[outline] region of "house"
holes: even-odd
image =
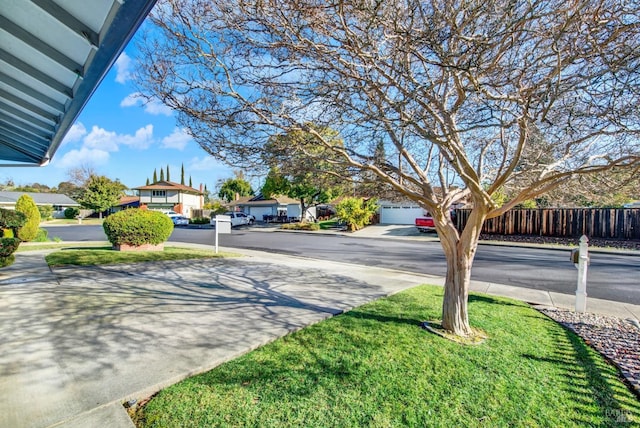
[[[242,211],[255,217],[257,221],[285,221],[299,220],[301,216],[301,208],[300,201],[295,199],[284,196],[278,196],[266,199],[260,194],[256,196],[241,197],[228,204],[229,208],[234,211]],[[312,218],[314,209],[307,210],[307,217]]]
[[[414,225],[416,217],[421,217],[427,214],[427,210],[418,205],[416,202],[408,200],[380,200],[378,203],[379,207],[378,211],[380,224],[409,225]],[[452,205],[451,209],[461,208],[465,207],[465,201]]]
[[[133,208],[138,208],[140,205],[140,196],[135,196],[126,195],[122,196],[117,204],[111,208],[110,212],[113,213],[126,209]]]
[[[194,209],[202,209],[204,201],[204,194],[202,190],[198,190],[189,186],[168,181],[159,181],[149,185],[133,188],[138,194],[140,207],[146,207],[151,210],[172,210],[190,218],[191,214]]]
[[[53,212],[52,216],[55,218],[64,218],[64,210],[70,207],[80,208],[80,204],[74,200],[63,194],[51,193],[27,192],[0,191],[0,208],[10,209],[14,209],[18,198],[25,194],[32,198],[37,206],[53,206]]]

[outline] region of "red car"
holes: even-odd
[[[434,232],[436,231],[435,224],[433,219],[430,215],[426,215],[423,217],[419,217],[415,219],[415,225],[420,232]]]

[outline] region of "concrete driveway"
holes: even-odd
[[[245,257],[231,259],[62,268],[50,272],[44,263],[44,253],[18,253],[17,274],[10,278],[0,276],[0,427],[96,426],[126,427],[132,425],[121,404],[123,399],[145,397],[192,374],[204,371],[283,335],[355,306],[427,281],[425,277],[381,269],[298,258],[247,252]]]

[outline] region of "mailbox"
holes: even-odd
[[[577,266],[579,264],[580,258],[580,252],[579,248],[577,248],[571,250],[570,260],[573,263]],[[586,264],[590,266],[590,256],[587,256]]]
[[[571,259],[572,263],[577,264],[579,263],[579,258],[580,254],[579,249],[576,248],[571,250],[570,261]]]

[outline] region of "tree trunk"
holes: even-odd
[[[459,336],[468,336],[472,334],[468,316],[468,295],[470,282],[471,270],[476,251],[480,233],[485,217],[483,212],[474,210],[471,214],[464,230],[459,234],[448,217],[444,226],[438,230],[447,262],[447,271],[444,288],[444,294],[442,312],[442,327],[447,330]]]
[[[307,208],[306,207],[305,203],[304,198],[302,198],[300,199],[301,211],[300,223],[305,223],[306,221],[306,217],[305,213]]]

